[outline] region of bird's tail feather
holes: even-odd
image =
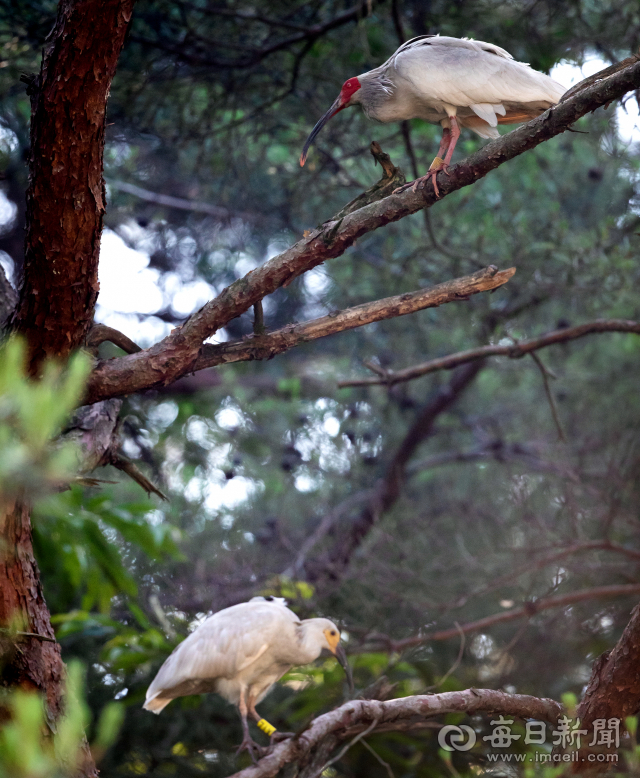
[[[158,715],[171,701],[171,699],[164,698],[160,698],[156,695],[151,698],[146,700],[143,706],[143,709],[148,710]]]

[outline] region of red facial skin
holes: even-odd
[[[344,83],[340,93],[340,108],[337,110],[341,110],[347,106],[353,94],[361,88],[361,85],[357,77],[349,79]]]

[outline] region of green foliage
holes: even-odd
[[[6,341],[0,348],[0,494],[9,497],[24,489],[33,496],[64,484],[75,476],[78,466],[78,454],[74,445],[63,441],[51,442],[59,433],[81,397],[90,367],[89,355],[79,353],[71,358],[65,368],[52,362],[46,363],[40,380],[32,380],[27,374],[25,364],[25,346],[19,339],[14,337]]]
[[[18,690],[4,692],[2,703],[10,713],[11,718],[0,730],[0,777],[5,778],[73,778],[83,760],[83,751],[86,747],[85,732],[90,719],[89,710],[84,698],[84,669],[80,663],[74,662],[69,665],[66,683],[65,714],[57,721],[53,734],[47,724],[43,700],[37,693]],[[121,705],[113,701],[103,709],[96,727],[96,737],[90,749],[97,760],[116,739],[122,722],[123,712]]]

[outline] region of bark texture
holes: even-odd
[[[98,261],[105,203],[103,172],[103,155],[107,98],[132,11],[134,0],[61,0],[56,23],[45,48],[40,75],[31,80],[28,89],[32,99],[30,181],[27,197],[27,217],[24,273],[21,284],[19,304],[13,319],[13,327],[25,335],[29,344],[31,369],[35,373],[43,357],[64,357],[82,343],[91,325],[98,291]]]
[[[598,719],[618,719],[622,721],[620,728],[622,733],[626,717],[635,716],[640,712],[640,604],[632,610],[631,618],[620,639],[616,645],[610,652],[606,652],[595,661],[591,678],[577,712],[582,728],[592,734],[594,721]],[[614,746],[600,746],[596,743],[593,748],[583,747],[580,761],[574,765],[574,772],[600,772],[606,770],[607,762],[588,762],[588,752],[612,753],[616,751]]]
[[[39,571],[33,554],[31,530],[28,507],[20,502],[12,502],[2,507],[0,514],[0,530],[3,542],[0,552],[0,625],[3,629],[0,640],[2,647],[2,664],[0,668],[0,682],[4,687],[17,686],[26,689],[35,689],[46,695],[49,721],[52,728],[61,710],[62,688],[64,669],[59,646],[56,642],[40,583]],[[41,638],[15,634],[17,631],[31,633]]]
[[[304,732],[273,747],[258,763],[235,774],[230,778],[271,778],[279,773],[284,767],[295,763],[302,768],[301,775],[320,774],[323,770],[324,759],[343,741],[367,730],[371,732],[390,731],[406,731],[422,727],[433,717],[453,712],[504,714],[520,718],[531,718],[555,724],[562,713],[562,706],[554,700],[483,689],[469,689],[464,691],[412,696],[388,701],[366,700],[353,700],[330,712],[316,718]],[[319,751],[324,758],[318,763],[316,759]]]

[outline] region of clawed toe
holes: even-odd
[[[266,750],[260,746],[250,738],[244,738],[236,752],[236,756],[240,754],[244,750],[248,751],[254,764],[265,754]]]

